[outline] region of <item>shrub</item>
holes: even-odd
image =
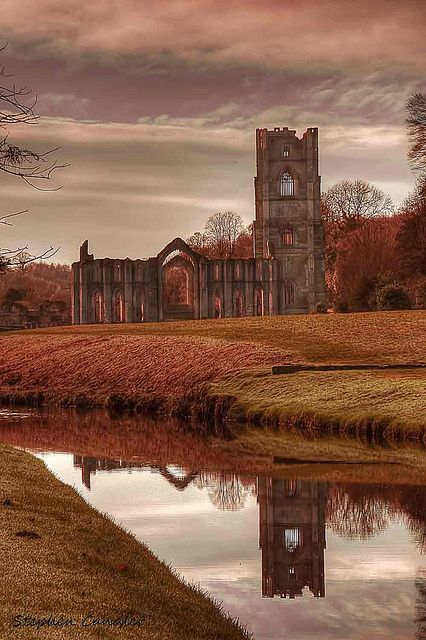
[[[22,300],[25,296],[25,291],[12,287],[10,287],[4,292],[3,297],[3,301],[7,303],[13,303]]]
[[[324,302],[321,302],[317,303],[315,311],[319,314],[326,314],[328,308],[326,303]]]
[[[411,309],[411,301],[407,289],[403,286],[397,283],[392,283],[381,288],[377,291],[376,296],[377,310],[396,310]]]
[[[413,290],[413,295],[415,303],[415,309],[426,309],[426,278],[419,282],[414,285]]]
[[[349,310],[349,306],[347,302],[345,301],[338,300],[334,302],[333,306],[333,310],[337,313],[347,313]]]

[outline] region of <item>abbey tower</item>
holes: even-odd
[[[296,132],[287,128],[276,127],[272,130],[256,129],[256,151],[257,173],[255,180],[255,199],[256,215],[254,235],[255,258],[275,258],[277,262],[277,281],[281,284],[277,292],[276,313],[302,313],[313,309],[317,303],[325,300],[324,263],[323,258],[323,234],[320,213],[320,178],[318,170],[318,128],[308,128],[301,139],[296,136]]]

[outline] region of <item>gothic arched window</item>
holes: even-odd
[[[284,157],[289,157],[290,153],[290,145],[288,144],[282,144],[281,147],[281,155]]]
[[[285,303],[286,305],[290,305],[295,303],[296,293],[296,289],[295,284],[291,281],[285,281],[284,286],[284,293]]]
[[[280,180],[280,196],[294,196],[294,180],[290,173],[286,172],[281,175]]]
[[[235,299],[235,308],[234,313],[235,317],[242,317],[243,315],[243,300],[241,292],[239,290],[236,292]]]
[[[294,234],[292,229],[290,228],[285,228],[282,233],[282,240],[283,244],[288,245],[293,245],[294,243]]]
[[[104,301],[103,296],[100,292],[96,292],[94,298],[94,300],[95,322],[99,323],[103,323],[104,321]]]
[[[301,545],[301,540],[300,529],[296,527],[292,528],[284,529],[284,543],[286,550],[292,553],[296,551]]]
[[[254,308],[256,316],[263,316],[264,314],[264,293],[262,288],[257,288],[255,292]]]
[[[121,292],[117,292],[113,299],[113,322],[124,322],[124,301],[123,296]]]

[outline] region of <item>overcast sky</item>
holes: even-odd
[[[56,174],[55,184],[63,188],[53,193],[38,193],[17,179],[0,176],[1,213],[29,208],[31,213],[1,231],[0,247],[27,244],[37,253],[50,244],[61,247],[57,261],[70,262],[77,258],[79,245],[86,237],[97,257],[143,257],[156,254],[174,236],[186,237],[202,227],[207,216],[221,209],[234,209],[249,223],[254,215],[255,127],[289,126],[301,133],[309,126],[320,127],[320,165],[323,189],[342,178],[363,178],[375,183],[399,203],[413,187],[414,179],[407,166],[404,103],[412,91],[425,90],[426,42],[426,6],[423,0],[358,0],[299,0],[154,0],[18,0],[2,0],[1,40],[9,43],[1,58],[16,84],[31,87],[38,95],[39,125],[11,129],[10,140],[42,150],[60,146],[57,158],[72,165]]]

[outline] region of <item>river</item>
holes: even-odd
[[[91,504],[137,535],[160,558],[171,564],[185,579],[199,585],[217,599],[253,633],[255,640],[380,640],[425,638],[426,601],[426,487],[418,486],[350,482],[343,477],[340,482],[291,477],[268,477],[234,469],[209,451],[208,446],[194,435],[140,418],[114,418],[103,412],[48,411],[4,411],[0,411],[0,439],[36,454],[58,478],[71,485]]]

